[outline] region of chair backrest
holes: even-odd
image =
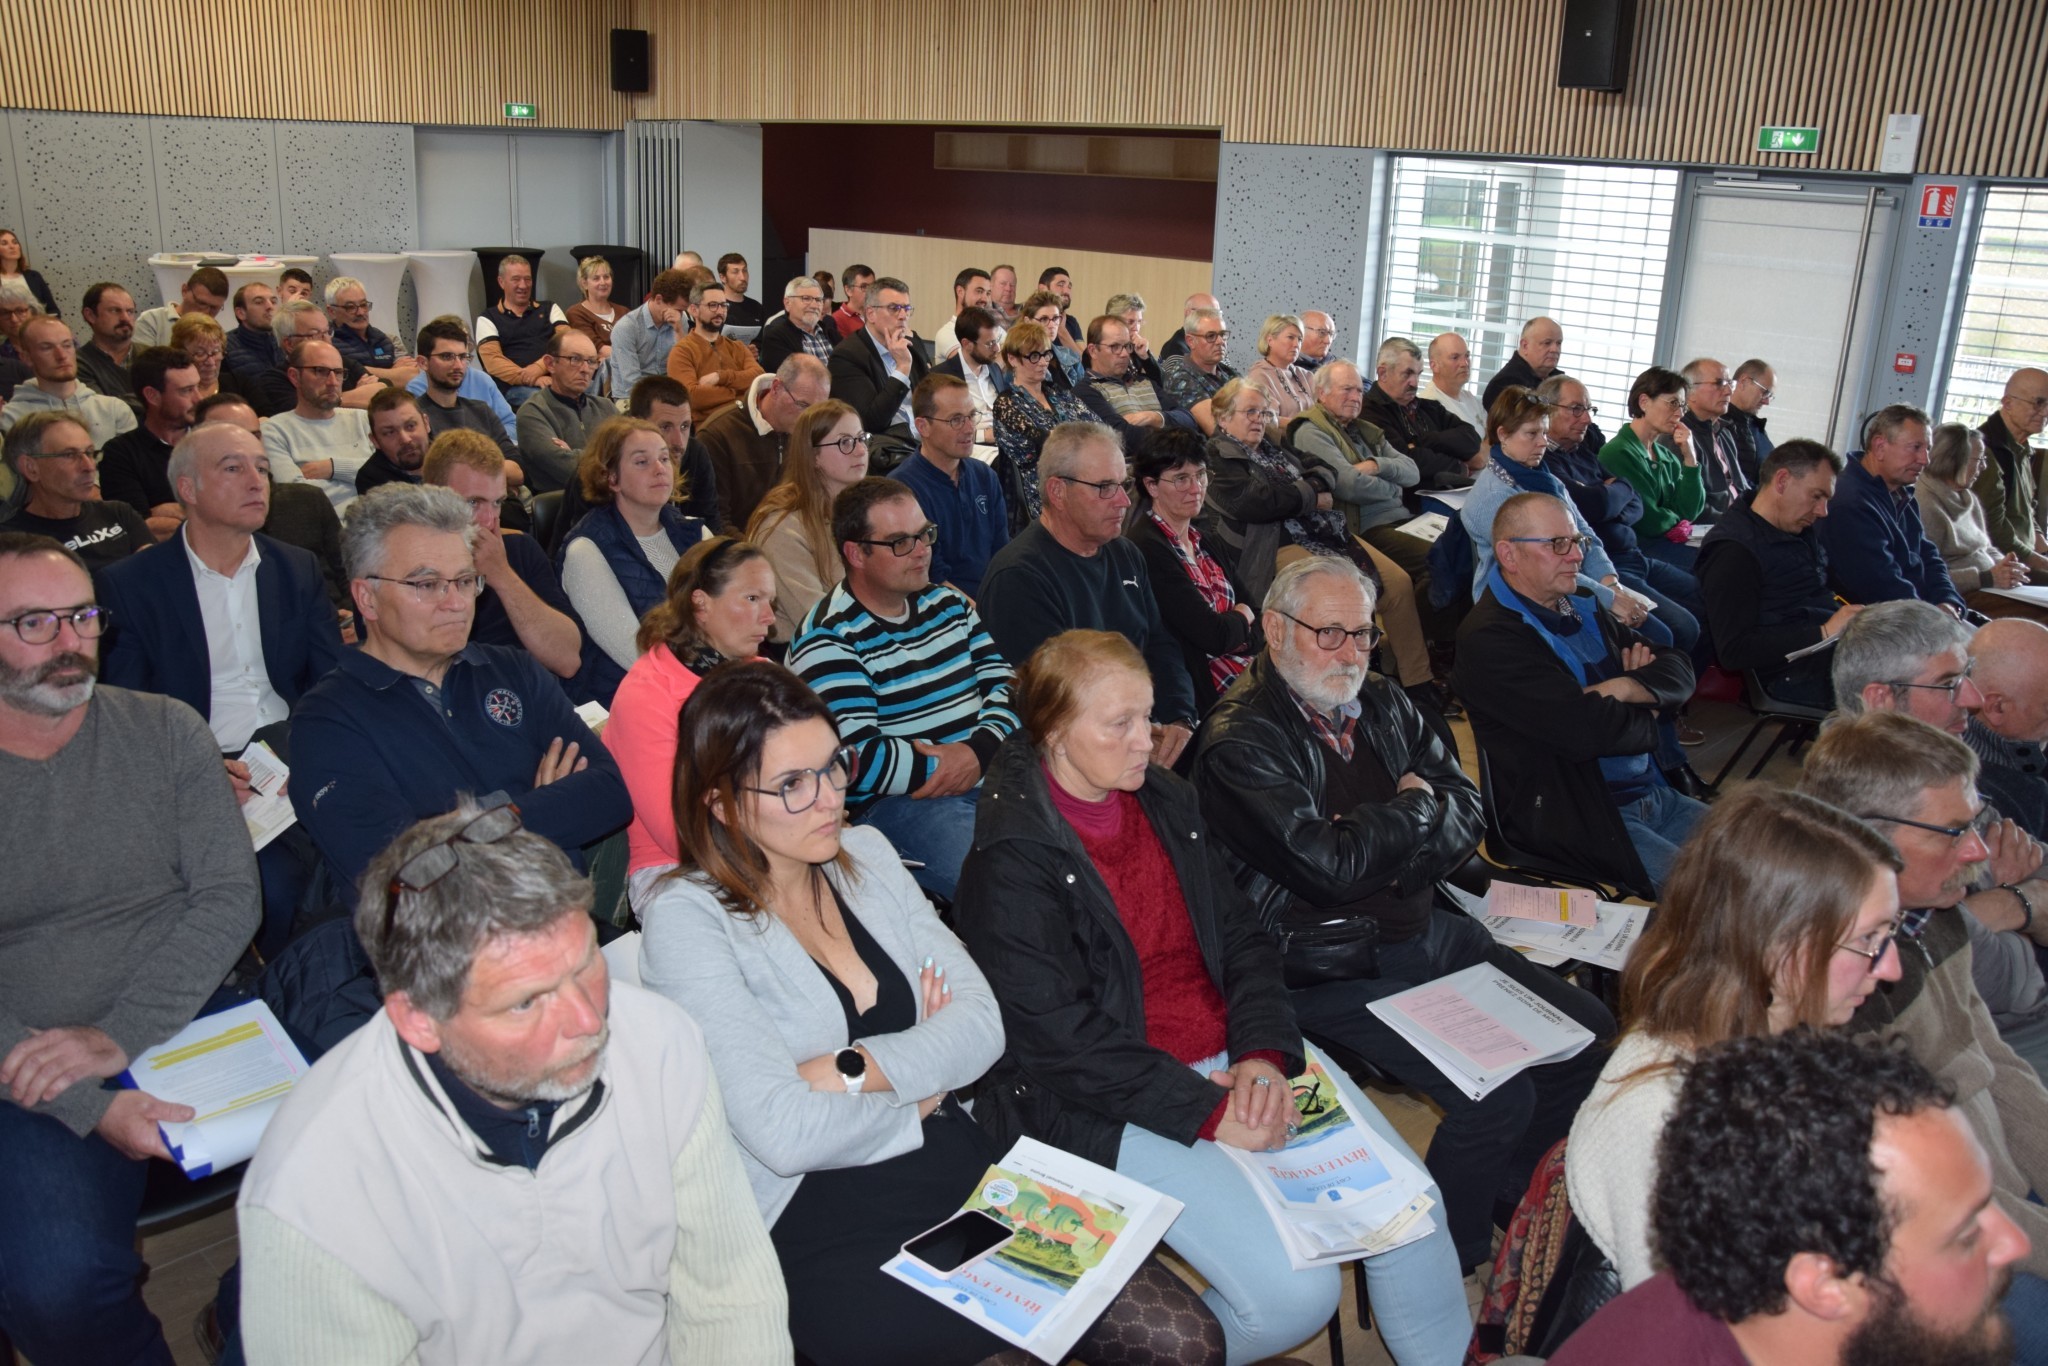
[[[1772,697],[1768,692],[1760,674],[1751,670],[1743,670],[1742,675],[1745,691],[1745,702],[1749,709],[1760,716],[1792,717],[1803,720],[1822,720],[1829,714],[1824,710],[1816,709]]]
[[[1537,1358],[1546,1357],[1620,1289],[1615,1270],[1572,1215],[1565,1176],[1567,1140],[1559,1140],[1540,1161],[1511,1220],[1486,1281],[1473,1336],[1465,1359],[1468,1366],[1526,1352]]]
[[[558,490],[535,495],[532,506],[532,533],[543,549],[552,555],[556,546],[559,516],[564,497],[563,493]]]
[[[1501,867],[1523,874],[1541,884],[1556,883],[1595,890],[1605,899],[1616,899],[1631,892],[1618,881],[1603,881],[1516,846],[1505,834],[1500,820],[1488,757],[1484,750],[1474,740],[1484,824],[1483,846],[1487,858]]]

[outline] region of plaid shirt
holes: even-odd
[[[1362,711],[1361,705],[1356,698],[1349,699],[1337,710],[1337,723],[1309,703],[1290,686],[1286,689],[1319,740],[1335,752],[1348,763],[1353,757],[1355,751],[1357,723]]]

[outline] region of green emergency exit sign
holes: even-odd
[[[1818,153],[1822,129],[1815,127],[1764,126],[1759,129],[1756,145],[1756,151],[1801,154]]]
[[[536,108],[533,104],[507,102],[503,105],[504,115],[507,119],[531,120],[537,117]]]

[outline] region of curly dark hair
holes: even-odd
[[[1696,1307],[1730,1324],[1781,1310],[1786,1302],[1785,1266],[1800,1251],[1826,1255],[1844,1276],[1858,1271],[1881,1278],[1894,1221],[1869,1154],[1878,1115],[1904,1116],[1952,1103],[1952,1091],[1917,1060],[1895,1048],[1801,1027],[1785,1033],[1734,1039],[1705,1050],[1689,1065],[1679,1099],[1661,1135],[1651,1214],[1652,1238],[1658,1257]]]

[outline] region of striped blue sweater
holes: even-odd
[[[844,741],[858,749],[857,773],[846,796],[856,817],[881,797],[907,794],[923,784],[937,763],[915,751],[912,742],[970,744],[985,769],[996,748],[1018,727],[1010,702],[1012,672],[966,598],[954,589],[934,584],[912,598],[907,619],[895,623],[878,617],[858,601],[843,581],[816,605],[799,626],[786,665],[816,691],[832,711]]]

